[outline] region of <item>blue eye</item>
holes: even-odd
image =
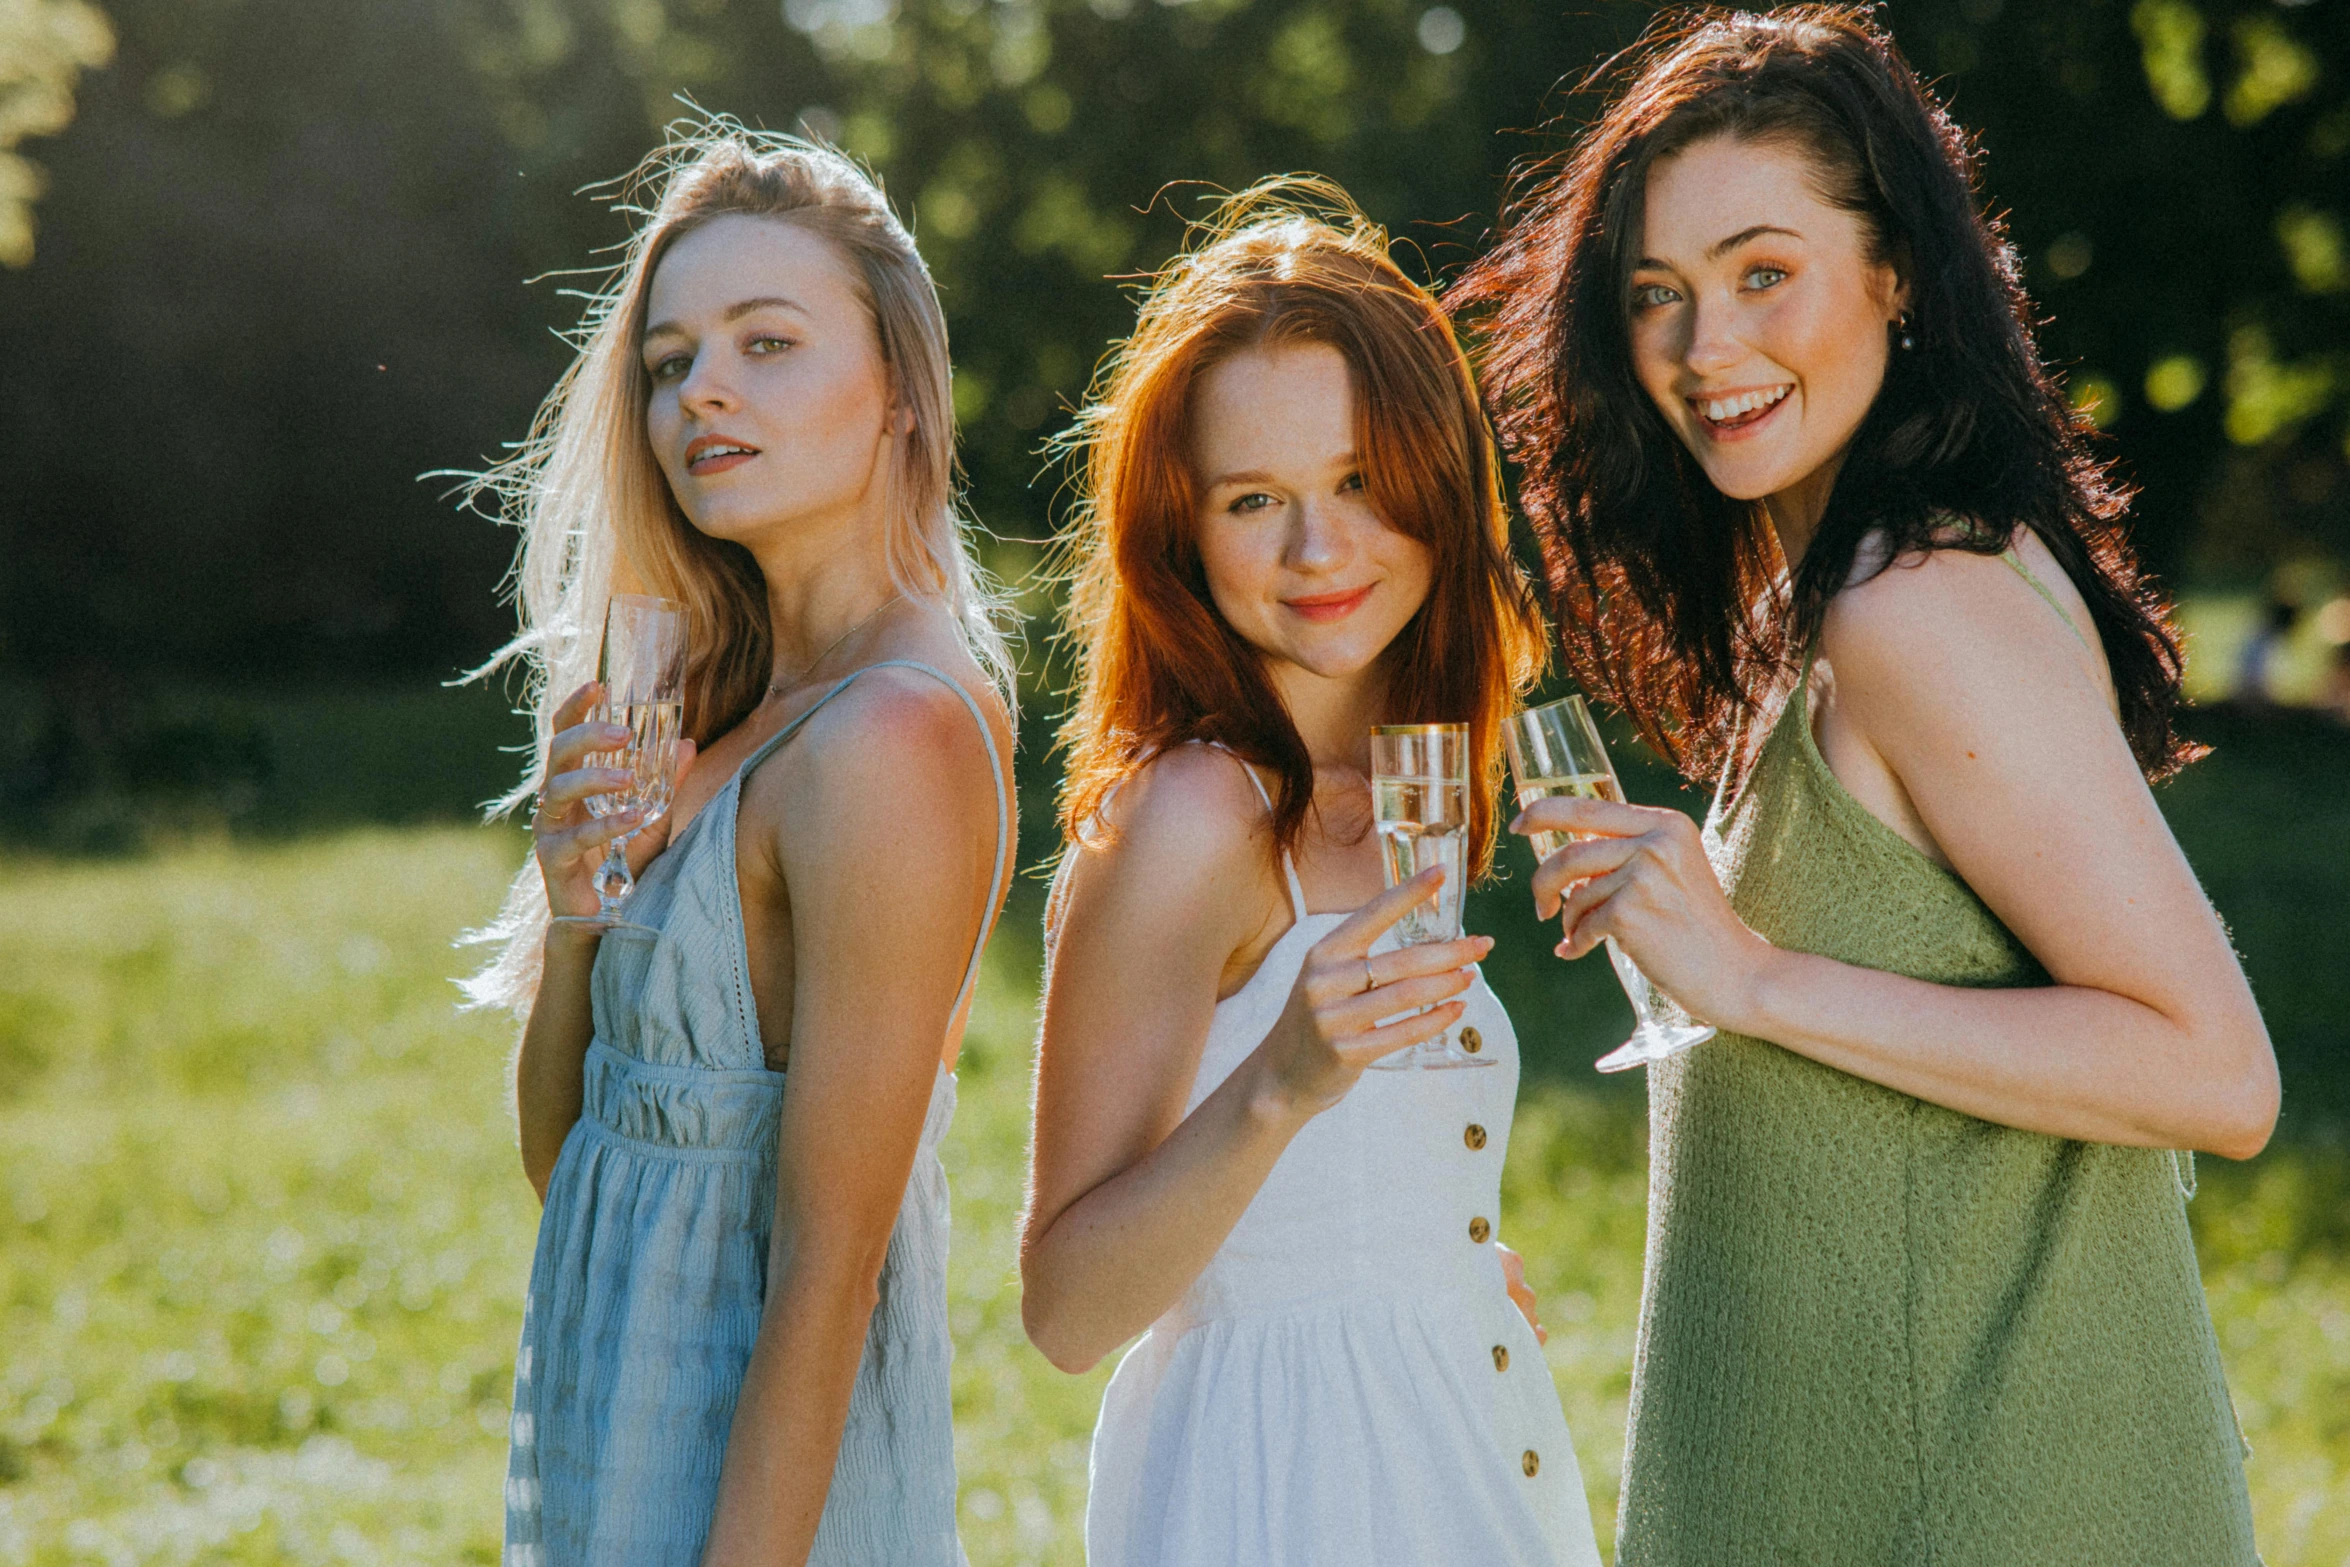
[[[1236,513],[1256,512],[1278,504],[1277,499],[1264,492],[1250,492],[1234,498],[1227,510]]]
[[[1637,310],[1652,308],[1670,303],[1679,298],[1678,294],[1669,286],[1657,283],[1634,284],[1631,294],[1632,307]]]

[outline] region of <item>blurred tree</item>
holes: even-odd
[[[55,680],[74,667],[235,677],[445,671],[486,651],[510,623],[493,596],[511,541],[449,508],[424,471],[472,464],[521,431],[568,352],[553,334],[577,313],[556,272],[595,264],[623,224],[578,189],[626,170],[680,110],[677,94],[774,128],[809,127],[871,162],[910,214],[948,302],[975,512],[1006,536],[1041,537],[1053,523],[1041,447],[1132,313],[1121,283],[1162,263],[1207,192],[1292,167],[1331,173],[1441,273],[1482,243],[1511,162],[1549,147],[1597,100],[1559,90],[1638,32],[1651,8],[1628,0],[1566,14],[1547,0],[199,0],[109,0],[120,52],[86,82],[80,118],[43,151],[54,173],[40,255],[0,287],[0,669]],[[2231,0],[2082,0],[2057,8],[1984,0],[1894,0],[1887,20],[1986,145],[1994,204],[2010,214],[2054,352],[2145,488],[2140,533],[2164,570],[2246,571],[2288,546],[2350,551],[2343,413],[2350,396],[2350,258],[2341,229],[2350,134],[2350,5]]]
[[[112,54],[115,39],[104,15],[82,0],[0,0],[0,265],[21,269],[33,260],[35,228],[32,206],[44,187],[40,167],[13,150],[26,138],[54,135],[70,123],[75,108],[72,93],[80,72],[104,65]]]

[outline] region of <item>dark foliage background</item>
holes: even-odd
[[[0,0],[0,261],[0,370],[0,827],[51,851],[125,850],[206,824],[265,831],[453,813],[505,786],[518,733],[498,692],[436,692],[511,630],[497,591],[513,542],[420,474],[480,465],[518,435],[566,360],[576,270],[626,231],[583,187],[627,171],[690,98],[768,128],[812,127],[870,162],[911,217],[946,293],[974,512],[999,535],[994,565],[1017,582],[1053,528],[1056,481],[1038,452],[1132,313],[1124,278],[1161,264],[1211,189],[1303,167],[1336,176],[1439,277],[1467,261],[1489,230],[1512,165],[1552,150],[1593,101],[1568,89],[1649,20],[1651,5],[1523,0],[371,0]],[[2044,341],[2142,489],[2138,539],[2173,582],[2254,588],[2283,560],[2350,556],[2350,0],[1891,0],[1881,14],[1987,148],[1990,204],[2007,215],[2047,321]],[[2164,793],[2175,824],[2243,945],[2287,1062],[2294,1111],[2350,1126],[2350,1076],[2333,1069],[2350,1000],[2350,808],[2341,789],[2350,736],[2317,723],[2204,716],[2223,754]],[[1507,936],[1494,974],[1513,1004],[1576,1020],[1546,1046],[1570,1070],[1628,1021],[1604,966],[1555,964],[1511,882],[1480,895],[1472,922]],[[1029,639],[1023,863],[1049,853],[1054,673],[1041,619]],[[18,157],[46,171],[30,256],[9,237],[27,184]],[[1665,774],[1631,765],[1636,796],[1698,804]],[[1025,884],[1005,939],[1032,941],[1034,884]]]
[[[1443,272],[1479,244],[1512,162],[1556,143],[1525,129],[1589,107],[1557,90],[1640,29],[1649,6],[1458,0],[1457,11],[1398,0],[664,0],[99,0],[118,40],[110,63],[82,77],[71,127],[25,147],[49,172],[32,264],[0,276],[0,670],[61,691],[108,677],[355,677],[443,673],[483,654],[510,624],[494,593],[510,540],[449,506],[424,471],[472,465],[518,434],[566,355],[553,334],[576,310],[548,274],[589,263],[623,228],[577,188],[629,168],[685,94],[761,125],[818,127],[873,163],[914,217],[951,312],[975,511],[1000,533],[1035,539],[1052,526],[1036,448],[1131,312],[1112,276],[1156,266],[1198,209],[1196,180],[1233,188],[1278,168],[1332,173]],[[2350,3],[1900,0],[1884,14],[1988,147],[1992,204],[2010,214],[2057,356],[2104,406],[2116,447],[2144,488],[2139,537],[2166,573],[2247,574],[2296,544],[2350,547],[2342,410],[2350,378],[2350,267],[2339,211],[2350,184]],[[2148,371],[2169,360],[2166,401],[2202,383],[2175,412],[2148,403]]]

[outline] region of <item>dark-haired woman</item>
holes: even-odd
[[[1070,845],[1053,901],[1022,1276],[1028,1333],[1058,1367],[1080,1371],[1140,1334],[1107,1388],[1093,1443],[1086,1536],[1090,1567],[1598,1567],[1588,1511],[1558,1399],[1498,1239],[1500,1178],[1518,1070],[1509,1020],[1472,965],[1486,938],[1396,948],[1387,930],[1438,887],[1432,873],[1384,891],[1366,773],[1373,724],[1464,721],[1472,733],[1471,870],[1490,854],[1500,722],[1540,662],[1541,624],[1505,546],[1494,458],[1466,363],[1438,306],[1389,259],[1383,237],[1326,185],[1280,183],[1235,200],[1161,280],[1078,433],[1086,459],[1072,626],[1082,668],[1062,822]],[[1365,1072],[1374,1060],[1453,1025],[1493,1070]]]
[[[1458,298],[1489,313],[1490,380],[1546,549],[1573,670],[1692,775],[1722,780],[1705,835],[1675,812],[1561,799],[1534,806],[1517,825],[1582,835],[1543,866],[1533,890],[1576,957],[1607,937],[1721,1036],[1653,1069],[1651,1226],[1618,1552],[1619,1563],[2253,1564],[2239,1438],[2182,1208],[2186,1149],[2244,1159],[2264,1146],[2279,1106],[2273,1053],[2235,957],[2146,787],[2192,757],[2171,727],[2180,663],[2163,604],[2120,541],[2118,493],[2038,360],[2012,253],[1975,205],[1968,143],[1862,12],[1809,6],[1760,16],[1707,13],[1670,22],[1579,149],[1540,184]]]

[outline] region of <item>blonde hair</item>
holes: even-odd
[[[520,664],[527,672],[526,708],[535,716],[533,756],[518,786],[490,808],[499,817],[535,799],[557,704],[596,673],[604,611],[613,592],[633,587],[683,602],[688,622],[684,732],[703,745],[740,723],[764,695],[774,658],[763,574],[744,548],[699,533],[679,509],[645,436],[649,383],[639,357],[650,279],[669,246],[719,216],[744,215],[788,221],[830,242],[848,264],[870,314],[895,402],[912,417],[888,481],[887,570],[900,593],[947,608],[971,653],[1011,705],[1012,670],[998,590],[973,555],[958,498],[946,323],[929,272],[876,182],[838,151],[792,136],[751,132],[729,118],[681,122],[623,184],[624,209],[641,220],[604,288],[592,296],[574,338],[580,352],[539,409],[528,437],[507,460],[472,478],[466,498],[523,533],[510,586],[520,611],[520,632],[470,679]],[[470,938],[499,946],[498,956],[462,986],[473,1003],[525,1011],[535,998],[548,907],[536,865],[525,863],[496,922]]]

